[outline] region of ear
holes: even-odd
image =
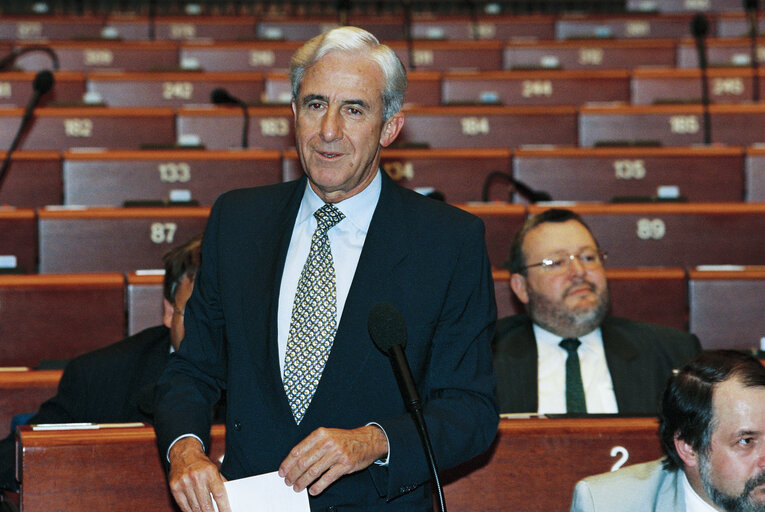
[[[170,328],[172,324],[172,320],[174,313],[174,307],[165,297],[163,300],[163,324],[168,328]]]
[[[405,118],[403,113],[398,112],[386,121],[383,127],[380,138],[380,144],[383,148],[389,146],[397,137],[403,127]]]
[[[529,295],[528,295],[526,278],[522,275],[518,273],[512,273],[510,280],[510,284],[513,291],[520,301],[524,304],[528,304],[529,300]]]
[[[687,467],[696,467],[698,464],[698,454],[689,443],[679,438],[679,434],[675,434],[674,441],[675,448],[679,456]]]

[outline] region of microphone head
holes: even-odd
[[[238,104],[239,100],[230,95],[225,89],[221,88],[215,88],[211,93],[211,99],[212,103],[217,104]]]
[[[35,77],[32,84],[33,90],[40,95],[47,93],[54,85],[54,77],[53,73],[49,70],[45,69],[38,72]]]
[[[368,330],[371,337],[378,349],[387,354],[394,345],[400,345],[403,349],[406,345],[407,339],[407,334],[405,322],[403,317],[399,310],[392,304],[388,302],[380,302],[371,308],[368,318]]]
[[[694,15],[691,22],[691,29],[692,35],[696,38],[703,38],[707,36],[708,31],[709,27],[707,19],[703,14],[699,12]]]

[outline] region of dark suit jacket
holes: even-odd
[[[151,422],[150,414],[142,407],[169,359],[170,342],[168,329],[164,326],[156,326],[145,330],[114,344],[79,356],[68,363],[62,375],[56,395],[42,404],[36,414],[29,420],[28,424],[85,422],[104,423],[141,421]],[[17,486],[14,475],[15,457],[15,437],[12,433],[0,443],[0,487],[15,490]],[[152,406],[150,398],[147,405]]]
[[[202,267],[196,277],[194,291],[185,311],[186,339],[158,384],[155,428],[162,454],[178,436],[192,432],[209,444],[209,404],[215,400],[219,388],[228,388],[226,454],[221,471],[228,479],[275,471],[293,446],[318,427],[355,428],[374,421],[382,425],[390,440],[390,466],[376,466],[342,478],[318,496],[310,498],[312,510],[407,510],[430,510],[432,506],[429,487],[420,485],[430,477],[416,429],[404,406],[388,359],[376,349],[366,329],[370,309],[381,300],[391,302],[403,313],[409,334],[406,353],[424,405],[424,414],[440,468],[449,468],[485,450],[493,439],[498,422],[491,365],[490,339],[496,315],[492,280],[480,220],[460,210],[400,187],[384,174],[381,195],[370,226],[329,358],[311,404],[301,424],[296,426],[283,388],[277,352],[277,307],[281,276],[294,223],[307,180],[225,193],[213,207],[203,243]]]
[[[613,383],[619,414],[654,415],[658,413],[660,397],[671,371],[694,357],[701,349],[699,341],[694,335],[676,329],[609,316],[603,322],[601,329],[607,363]],[[538,410],[537,365],[538,353],[531,320],[524,314],[504,318],[498,322],[493,347],[493,360],[498,383],[497,393],[501,413],[534,412]]]

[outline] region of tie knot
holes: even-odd
[[[576,352],[581,343],[578,339],[574,338],[565,338],[558,344],[569,353]]]
[[[324,233],[325,233],[344,218],[344,214],[331,203],[326,203],[326,204],[314,212],[314,216],[317,220],[318,225],[317,229]]]

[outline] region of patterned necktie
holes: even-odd
[[[309,254],[300,276],[293,306],[286,350],[284,377],[284,386],[296,423],[300,423],[310,403],[319,381],[332,346],[336,330],[337,299],[336,294],[335,274],[327,231],[345,217],[333,204],[326,204],[314,213],[317,223],[317,227],[313,235]]]
[[[558,344],[568,352],[566,363],[566,404],[568,413],[587,413],[585,396],[583,388],[579,358],[577,350],[581,343],[577,338],[565,338]]]

